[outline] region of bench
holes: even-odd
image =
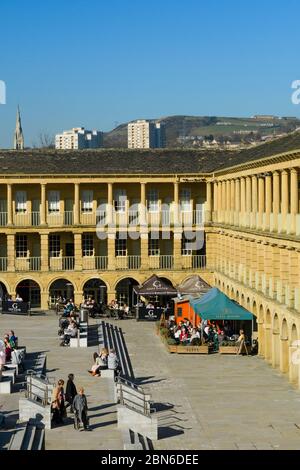
[[[39,353],[31,353],[26,355],[24,362],[24,364],[26,372],[33,371],[37,377],[41,377],[45,374],[47,357],[45,353],[41,352]]]
[[[3,376],[3,371],[0,371],[0,395],[5,394],[11,394],[11,379],[12,378]]]

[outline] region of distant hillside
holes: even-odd
[[[219,117],[213,116],[209,117],[205,116],[170,116],[151,120],[165,122],[167,147],[190,147],[194,145],[196,140],[208,136],[212,136],[217,139],[222,140],[228,139],[235,142],[242,142],[248,139],[259,141],[264,137],[272,135],[276,136],[293,131],[300,126],[300,119],[293,117],[282,117],[284,118],[263,116],[254,118]],[[113,130],[104,134],[104,146],[107,148],[120,148],[127,147],[127,122]]]

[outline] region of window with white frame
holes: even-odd
[[[159,194],[157,189],[149,189],[147,195],[147,208],[149,212],[159,212]]]
[[[82,248],[83,256],[87,257],[89,256],[93,256],[94,254],[94,241],[93,234],[83,234],[82,241]]]
[[[115,256],[127,256],[127,238],[123,237],[122,236],[118,234],[115,240]]]
[[[18,234],[16,237],[16,257],[19,258],[26,258],[28,255],[28,240],[27,235]]]
[[[49,191],[48,196],[48,205],[49,213],[56,213],[60,211],[60,192],[58,191]]]
[[[27,195],[26,191],[16,191],[16,212],[19,213],[25,213],[27,208]]]
[[[192,208],[191,199],[191,189],[189,188],[182,188],[180,192],[180,203],[181,211],[184,212],[190,212]]]
[[[127,199],[126,190],[122,189],[117,189],[114,194],[114,207],[116,212],[120,212],[122,213],[126,212],[126,207]]]
[[[158,256],[160,255],[159,240],[160,239],[155,239],[149,238],[148,243],[148,256]]]
[[[82,212],[92,212],[93,208],[93,190],[83,190],[82,193]]]
[[[185,235],[182,236],[181,245],[181,252],[182,256],[188,256],[192,255],[192,249],[190,248],[192,243],[192,241],[185,237]]]
[[[55,258],[60,257],[60,235],[52,234],[49,237],[49,255],[51,258]]]

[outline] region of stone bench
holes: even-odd
[[[3,375],[3,371],[0,371],[0,394],[11,394],[11,389],[12,381],[10,377],[4,376]]]
[[[6,370],[2,371],[2,377],[6,377],[10,378],[10,379],[13,385],[15,383],[16,377],[16,369],[12,369],[10,370]]]
[[[114,370],[110,369],[104,369],[100,371],[101,375],[101,377],[106,378],[108,378],[114,380],[115,376]]]

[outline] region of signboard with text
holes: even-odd
[[[2,304],[2,313],[5,314],[29,314],[30,308],[30,304],[27,302],[21,302],[7,301],[3,301]]]
[[[163,313],[165,309],[157,307],[155,308],[138,307],[137,312],[137,321],[158,321]]]

